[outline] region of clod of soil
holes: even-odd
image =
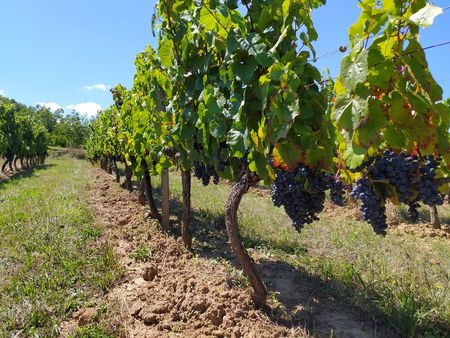
[[[152,266],[154,265],[147,267],[146,268],[143,275],[144,280],[150,282],[148,281],[152,281],[158,274],[158,270],[157,266]]]
[[[93,308],[84,308],[86,309],[79,310],[74,316],[75,319],[78,319],[78,325],[81,326],[85,326],[95,321],[97,316],[97,310]]]

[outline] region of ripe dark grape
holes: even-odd
[[[352,197],[360,201],[360,209],[363,219],[371,225],[375,233],[382,235],[386,234],[385,230],[387,229],[386,217],[385,213],[386,209],[382,204],[380,200],[373,189],[372,184],[370,180],[366,178],[362,178],[357,181],[355,186],[351,194]]]
[[[202,165],[198,162],[193,162],[194,170],[194,176],[198,178],[199,179],[201,179],[203,175],[203,171],[204,169],[203,165]]]
[[[408,217],[409,221],[413,223],[417,223],[419,219],[419,213],[418,209],[420,206],[417,202],[413,202],[408,205]]]
[[[302,166],[298,166],[294,171],[290,172],[283,170],[279,172],[272,187],[271,194],[272,200],[275,206],[279,207],[283,205],[286,212],[292,221],[295,228],[299,231],[306,224],[312,223],[313,221],[318,220],[317,214],[323,210],[325,198],[324,192],[327,188],[327,183],[325,177],[322,173],[315,172],[307,167]]]
[[[336,180],[332,177],[328,185],[328,186],[330,190],[330,197],[333,203],[338,206],[344,206],[344,196],[345,192],[344,189],[345,187],[343,182],[339,180]]]
[[[214,168],[214,166],[210,165],[207,166],[201,163],[197,162],[193,162],[194,170],[194,176],[201,180],[203,185],[205,186],[209,185],[212,176],[213,178],[213,183],[218,185],[219,181],[219,177],[216,172]]]
[[[419,194],[419,198],[425,205],[431,206],[442,205],[444,201],[442,196],[438,189],[438,187],[435,182],[436,168],[438,163],[433,156],[429,156],[425,158],[425,163],[420,169]]]
[[[216,160],[218,165],[218,169],[221,173],[222,172],[225,170],[226,165],[229,165],[228,160],[224,160],[221,155],[221,149],[219,149],[216,156]]]
[[[419,163],[417,158],[409,156],[405,153],[398,154],[389,150],[385,150],[382,156],[375,157],[368,171],[369,177],[373,180],[388,180],[391,185],[394,186],[397,193],[398,200],[402,203],[408,202],[410,200],[413,193],[413,181],[419,167]]]
[[[218,158],[218,170],[222,172],[225,170],[226,162],[224,161],[220,158]]]

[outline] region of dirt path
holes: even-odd
[[[90,204],[99,225],[104,228],[102,238],[96,245],[108,242],[112,244],[125,270],[124,277],[107,293],[94,301],[92,308],[82,309],[73,315],[72,319],[61,325],[61,336],[67,337],[77,326],[96,321],[107,330],[120,337],[307,337],[315,336],[326,337],[385,337],[394,335],[376,327],[374,323],[363,319],[347,305],[342,304],[323,292],[319,281],[294,269],[286,263],[273,261],[253,251],[254,258],[260,256],[258,267],[270,291],[275,295],[268,309],[256,310],[252,305],[249,288],[240,284],[232,264],[200,255],[196,256],[184,249],[181,240],[162,233],[153,222],[143,216],[148,213],[147,208],[139,205],[137,196],[118,187],[111,176],[97,169],[91,169]],[[219,245],[225,247],[223,240]]]

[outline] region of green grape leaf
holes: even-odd
[[[340,77],[341,81],[344,86],[349,92],[353,92],[356,88],[358,84],[366,81],[368,72],[368,53],[366,49],[362,49],[356,56],[353,53],[348,55],[343,58],[341,66]]]
[[[242,131],[233,128],[228,132],[227,137],[227,144],[229,144],[235,152],[239,152],[242,154],[244,154],[246,150],[245,148],[245,144],[244,139],[245,135]]]
[[[381,110],[381,101],[372,99],[369,102],[369,106],[368,110],[370,113],[365,123],[357,129],[353,136],[353,142],[358,145],[367,149],[373,145],[376,141],[380,139],[382,129],[387,126],[387,121],[385,113]]]
[[[406,140],[405,136],[401,130],[394,126],[387,127],[384,131],[382,136],[387,145],[395,149],[403,149],[406,145]]]
[[[369,70],[368,74],[367,79],[371,86],[377,87],[383,90],[388,90],[392,76],[392,71],[394,68],[394,64],[390,59],[386,59],[382,54],[379,47],[372,46],[369,51],[368,56]]]
[[[333,118],[336,122],[339,128],[349,131],[357,129],[361,125],[366,122],[369,113],[368,100],[359,96],[355,96],[351,97],[342,95],[339,95],[336,100],[333,113]]]
[[[272,120],[271,120],[268,126],[268,131],[267,135],[269,143],[276,144],[280,139],[284,139],[287,138],[287,137],[292,125],[292,121],[291,123],[287,123],[277,120],[279,119],[274,119]]]
[[[161,60],[161,64],[167,69],[171,67],[173,63],[174,57],[174,53],[173,49],[174,49],[173,41],[168,39],[163,39],[165,40],[160,41],[158,51],[159,56]]]
[[[347,165],[350,169],[354,169],[361,165],[364,161],[365,158],[367,154],[367,150],[354,144],[350,145],[347,145],[347,149],[345,150],[343,154],[343,158]]]
[[[254,56],[257,62],[264,67],[268,67],[274,63],[275,59],[272,54],[267,51],[267,46],[264,42],[259,34],[254,33],[250,33],[247,37],[239,39],[240,46],[242,50],[246,51],[249,55]]]
[[[249,84],[253,77],[258,65],[254,58],[252,57],[240,62],[235,62],[231,64],[231,68],[233,72],[238,78],[239,80],[245,84]]]
[[[229,53],[233,53],[240,48],[241,45],[240,44],[237,38],[236,34],[238,34],[234,31],[232,31],[228,34],[227,41],[227,49]]]
[[[254,151],[250,153],[249,158],[249,169],[253,172],[254,172],[261,178],[266,182],[272,182],[274,178],[273,170],[271,168],[268,164],[267,161],[266,157],[262,154]]]
[[[269,72],[271,79],[275,81],[279,81],[284,72],[284,67],[283,65],[279,63],[275,63],[269,68]]]

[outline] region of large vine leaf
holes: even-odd
[[[415,23],[421,27],[426,28],[430,26],[434,23],[434,19],[439,15],[443,13],[443,9],[440,7],[427,3],[426,6],[421,9],[412,15],[410,16],[409,20]]]
[[[345,88],[350,92],[354,91],[359,83],[365,82],[367,77],[368,71],[368,54],[366,49],[362,49],[356,56],[352,53],[344,57],[342,61],[340,75],[340,79]]]

